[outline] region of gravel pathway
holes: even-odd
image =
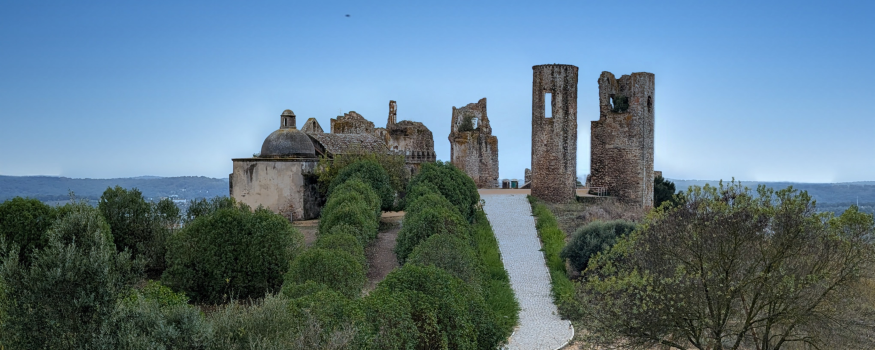
[[[521,307],[518,327],[508,341],[507,349],[538,349],[553,350],[564,346],[573,336],[573,329],[569,321],[561,320],[556,307],[552,301],[550,279],[535,226],[535,220],[532,214],[530,205],[525,195],[496,195],[486,194],[481,196],[485,201],[485,212],[497,238],[504,265],[509,274],[511,284]]]

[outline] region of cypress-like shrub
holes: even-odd
[[[303,236],[293,228],[287,219],[266,209],[258,209],[252,213],[247,207],[218,209],[214,214],[199,216],[168,240],[167,262],[168,266],[162,278],[165,284],[190,296],[194,301],[215,303],[237,298],[262,297],[265,293],[278,290],[291,260],[297,256],[302,246]]]
[[[470,224],[460,215],[456,211],[441,207],[434,207],[432,208],[425,208],[413,215],[406,214],[396,242],[395,252],[399,262],[403,264],[408,256],[418,244],[433,235],[442,234],[454,235],[466,240],[470,240]]]
[[[424,209],[429,208],[444,208],[455,213],[461,214],[455,206],[451,203],[442,195],[438,193],[428,193],[418,197],[412,202],[408,202],[405,215],[416,215]]]
[[[383,291],[374,291],[362,299],[361,307],[365,317],[363,327],[359,330],[358,345],[365,349],[382,350],[400,350],[415,349],[419,336],[416,324],[412,318],[410,302],[406,298]]]
[[[30,255],[35,249],[42,249],[47,245],[48,239],[46,232],[55,220],[56,214],[53,208],[36,199],[17,197],[0,203],[0,235],[6,244],[16,244],[19,248],[18,261],[25,266],[29,265]]]
[[[335,226],[340,225],[347,225],[352,227],[359,231],[357,238],[365,245],[376,237],[379,225],[379,218],[375,217],[372,209],[362,200],[349,200],[347,201],[339,201],[327,211],[323,211],[321,215],[318,229],[320,233],[332,232]]]
[[[429,182],[420,182],[409,189],[404,199],[405,205],[405,211],[409,205],[414,202],[420,197],[429,194],[438,194],[442,196],[440,191],[437,186]]]
[[[426,266],[431,265],[444,269],[456,277],[468,283],[473,286],[478,286],[484,273],[484,268],[478,258],[468,241],[457,236],[451,235],[440,234],[431,236],[417,246],[407,258],[406,264],[413,264]]]
[[[406,265],[389,274],[377,287],[376,293],[388,293],[408,300],[411,307],[411,317],[416,325],[418,336],[416,348],[427,349],[492,349],[497,347],[502,340],[496,331],[493,314],[486,306],[482,297],[478,291],[444,270],[433,266]]]
[[[427,163],[423,164],[421,170],[410,182],[409,187],[411,190],[420,184],[426,182],[433,184],[440,192],[445,197],[450,201],[469,222],[473,221],[476,207],[480,200],[475,183],[469,176],[448,162],[438,162],[434,163]]]
[[[175,219],[162,216],[157,207],[146,201],[138,189],[127,190],[119,186],[105,190],[101,196],[98,204],[98,208],[111,228],[116,247],[119,251],[130,250],[134,258],[145,258],[147,270],[156,271],[159,275],[165,266],[165,253],[166,239],[169,234],[169,229],[161,224]],[[178,209],[170,202],[170,204],[178,214]]]
[[[381,211],[381,200],[373,188],[365,183],[360,179],[350,179],[338,186],[337,186],[329,197],[323,210],[330,212],[338,205],[347,201],[354,200],[363,200],[367,207],[371,208],[374,212],[375,217],[379,218]]]
[[[623,220],[615,220],[611,221],[598,221],[592,222],[578,229],[571,238],[567,245],[561,251],[560,256],[563,260],[567,259],[573,268],[577,271],[581,271],[586,268],[590,258],[599,252],[608,250],[621,238],[634,231],[637,226],[635,223]]]
[[[337,234],[320,235],[311,248],[316,248],[328,250],[334,250],[348,253],[355,258],[362,266],[367,267],[367,261],[363,246],[359,240],[353,235],[346,233],[339,233]],[[334,228],[340,228],[343,227],[339,225]]]
[[[285,277],[285,284],[303,284],[309,281],[328,286],[330,290],[338,292],[350,298],[359,296],[366,281],[366,272],[364,267],[357,258],[346,252],[338,250],[329,250],[317,248],[310,248],[293,261]],[[290,285],[283,289],[293,288]]]
[[[388,174],[384,168],[376,161],[363,159],[344,167],[331,182],[328,192],[329,199],[338,187],[351,179],[359,179],[372,188],[378,195],[381,200],[381,208],[384,210],[389,210],[393,207],[395,194]]]

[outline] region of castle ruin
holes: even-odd
[[[470,176],[479,188],[498,188],[498,144],[497,137],[491,134],[491,129],[487,115],[486,98],[482,98],[476,103],[472,103],[460,108],[452,107],[451,131],[448,137],[451,147],[451,160],[452,164]]]
[[[591,170],[588,182],[590,187],[601,187],[606,189],[608,194],[632,203],[638,203],[644,208],[653,207],[654,155],[654,74],[643,72],[624,75],[618,80],[611,72],[602,72],[598,80],[600,108],[599,120],[591,122]]]
[[[577,103],[578,67],[571,65],[549,64],[533,66],[532,107],[532,147],[531,160],[532,164],[531,187],[531,196],[553,203],[573,201],[576,195]],[[544,101],[549,100],[549,104]]]

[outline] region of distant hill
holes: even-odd
[[[818,209],[822,211],[832,211],[838,214],[851,205],[859,203],[861,210],[872,213],[875,209],[875,181],[868,181],[837,183],[808,183],[740,181],[743,185],[754,189],[761,184],[777,190],[792,186],[797,189],[807,191],[816,202]],[[702,186],[709,184],[715,186],[719,185],[719,180],[687,180],[667,179],[675,183],[677,191],[686,191],[691,185]]]
[[[182,199],[208,198],[229,195],[229,186],[228,179],[189,176],[177,177],[167,177],[145,176],[130,178],[102,179],[78,179],[62,177],[42,176],[0,176],[0,202],[17,196],[34,198],[46,202],[68,200],[70,191],[74,191],[76,198],[94,200],[98,199],[108,187],[120,186],[128,189],[135,188],[139,189],[147,200],[151,198],[169,197],[175,195]]]

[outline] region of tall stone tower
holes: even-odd
[[[640,204],[644,208],[653,207],[653,192],[654,126],[655,76],[651,73],[642,72],[624,75],[618,80],[611,72],[602,72],[598,80],[600,108],[599,120],[591,122],[591,163],[590,186],[606,188],[609,195],[617,197],[627,202]]]
[[[576,176],[577,123],[577,99],[578,67],[572,65],[550,64],[533,66],[532,127],[532,171],[531,194],[537,198],[550,202],[566,202],[575,200]],[[544,100],[551,101],[547,105]]]

